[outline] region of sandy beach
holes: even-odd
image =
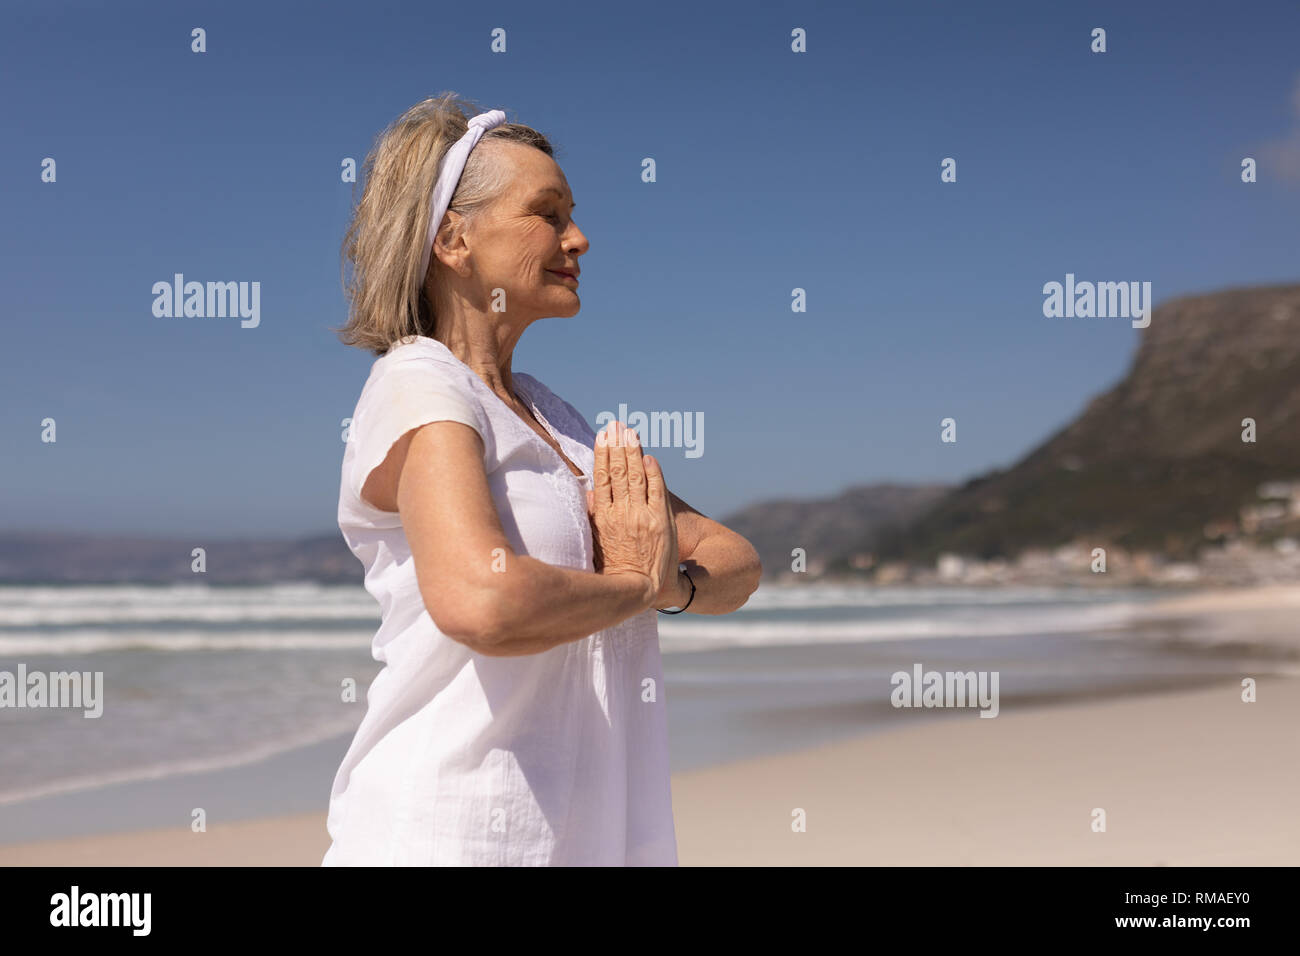
[[[1257,703],[1242,703],[1236,682],[1194,692],[1038,709],[983,720],[970,712],[943,721],[673,776],[674,805],[681,865],[1297,865],[1300,859],[1300,680],[1260,680]],[[0,865],[317,865],[328,844],[323,812],[214,826],[206,833],[164,830],[0,847]],[[1107,832],[1091,832],[1091,813],[1098,806],[1107,812]],[[806,812],[807,832],[792,832],[794,810]]]

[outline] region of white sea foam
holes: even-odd
[[[321,742],[352,731],[358,718],[350,716],[332,721],[314,721],[311,730],[253,744],[237,751],[203,757],[167,760],[131,768],[57,779],[42,783],[0,792],[0,806],[22,802],[27,800],[118,784],[158,779],[179,775],[226,769],[256,762],[278,754]]]
[[[46,585],[0,585],[0,607],[16,605],[47,605],[164,603],[183,604],[196,600],[215,600],[221,603],[278,600],[310,600],[316,603],[334,601],[353,601],[367,594],[360,585],[322,585],[311,582],[296,582],[240,587],[214,586],[201,582],[147,586],[143,584],[50,586]]]
[[[707,620],[660,620],[660,635],[664,650],[703,650],[713,647],[862,642],[938,638],[972,638],[1078,632],[1100,632],[1127,627],[1138,605],[1118,603],[1079,608],[1026,608],[1017,613],[993,613],[980,609],[971,614],[921,615],[889,619],[833,621],[745,621],[732,618],[714,623]]]
[[[1118,604],[1087,608],[1025,610],[1019,614],[930,615],[882,620],[785,621],[729,619],[671,620],[662,616],[659,621],[660,635],[665,651],[693,650],[727,646],[755,646],[789,644],[815,644],[941,638],[1011,636],[1118,629],[1128,626],[1135,606]],[[370,629],[324,631],[307,629],[243,630],[227,633],[201,629],[144,630],[79,628],[52,632],[14,630],[0,632],[0,656],[61,656],[137,650],[173,652],[222,651],[341,650],[368,648],[375,633]]]
[[[0,655],[70,655],[133,650],[177,652],[212,651],[336,650],[368,647],[379,624],[379,607],[362,587],[301,583],[225,589],[197,583],[165,586],[0,587]],[[1120,628],[1129,622],[1132,611],[1144,603],[1143,596],[1053,588],[959,589],[937,588],[869,588],[810,584],[760,588],[739,613],[721,618],[660,616],[659,621],[665,650],[690,650],[716,647],[1020,635]],[[840,608],[866,612],[860,620],[773,620],[763,612],[834,610]],[[888,613],[883,617],[869,615],[872,608]],[[312,620],[329,627],[311,628]]]
[[[200,583],[152,586],[138,585],[102,585],[78,587],[0,586],[0,624],[5,622],[4,612],[33,609],[110,608],[133,610],[139,608],[239,608],[268,614],[280,611],[329,615],[354,609],[368,615],[378,610],[375,600],[359,585],[324,586],[307,582],[250,587],[215,587]],[[1010,587],[987,588],[951,587],[938,588],[843,586],[810,583],[805,585],[763,585],[747,602],[746,609],[927,606],[993,606],[1011,604],[1094,604],[1139,599],[1145,593],[1078,588]]]
[[[165,603],[143,603],[131,605],[85,603],[67,606],[0,606],[0,627],[61,626],[90,623],[114,624],[129,623],[198,622],[216,624],[241,623],[271,623],[279,621],[337,621],[374,619],[377,625],[381,611],[374,600],[366,597],[364,601],[331,604],[299,603],[258,604],[214,601],[176,605]]]
[[[77,629],[57,632],[14,631],[0,632],[0,656],[40,655],[63,656],[134,650],[166,651],[170,652],[221,651],[345,650],[369,647],[374,635],[374,630],[323,631],[317,630],[246,630],[230,633],[196,630],[150,631],[146,630]]]
[[[0,627],[94,623],[143,623],[187,620],[208,623],[274,622],[284,620],[378,620],[379,604],[361,587],[327,587],[308,585],[278,585],[243,588],[215,588],[200,584],[151,587],[134,585],[65,588],[0,586]]]
[[[1095,605],[1121,601],[1127,603],[1147,597],[1147,592],[1076,588],[1018,586],[989,588],[957,587],[881,587],[811,584],[804,585],[774,585],[760,587],[744,606],[748,610],[803,609],[845,607],[900,607],[1038,605]]]

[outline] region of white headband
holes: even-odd
[[[461,177],[469,154],[485,132],[505,122],[507,117],[502,110],[493,110],[476,115],[468,121],[468,128],[465,134],[447,150],[441,161],[433,190],[427,238],[425,242],[418,280],[423,284],[430,261],[432,246],[437,232]]]

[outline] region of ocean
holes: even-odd
[[[104,685],[103,716],[89,719],[79,709],[0,707],[0,842],[120,829],[156,818],[150,794],[173,793],[162,784],[191,777],[229,782],[206,790],[235,817],[326,807],[333,774],[364,711],[365,689],[380,667],[368,654],[380,609],[362,587],[293,583],[254,587],[170,586],[0,586],[0,672],[101,671]],[[673,768],[678,771],[825,742],[847,735],[896,729],[918,720],[977,718],[975,711],[893,707],[891,675],[914,670],[999,672],[1000,712],[1091,697],[1190,687],[1277,663],[1255,655],[1247,642],[1221,647],[1135,623],[1136,611],[1164,594],[1152,591],[1045,588],[874,588],[811,585],[761,587],[745,608],[728,616],[659,616]],[[356,702],[343,702],[342,687],[355,681]],[[278,767],[273,785],[262,774],[258,767]]]

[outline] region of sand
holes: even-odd
[[[1201,690],[1001,713],[993,720],[957,710],[925,725],[904,726],[910,711],[899,711],[900,729],[805,750],[673,775],[673,791],[680,860],[683,865],[1298,865],[1300,857],[1300,680],[1261,677],[1256,703],[1243,703],[1236,680]],[[323,812],[212,826],[207,833],[164,830],[0,847],[0,865],[317,865],[328,845]],[[1106,810],[1106,832],[1091,830],[1093,808]],[[795,810],[806,814],[807,832],[792,831]]]

